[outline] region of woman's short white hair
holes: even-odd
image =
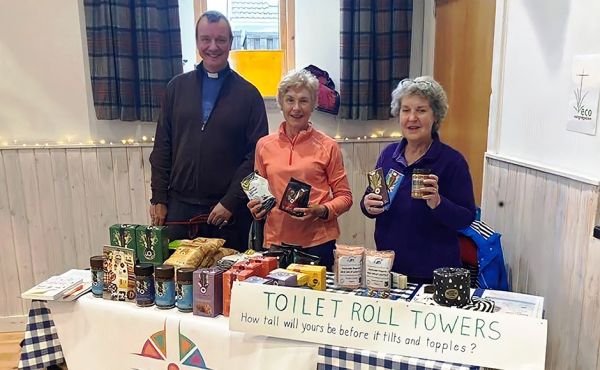
[[[405,97],[415,95],[422,97],[428,100],[434,116],[435,121],[432,128],[432,132],[435,133],[439,130],[440,125],[447,113],[448,109],[448,103],[447,96],[442,86],[430,76],[422,76],[414,79],[405,79],[399,82],[399,83],[392,93],[391,110],[392,116],[398,116],[401,105],[401,100]]]
[[[317,107],[317,96],[319,85],[318,79],[308,71],[304,70],[300,70],[298,71],[293,71],[289,73],[279,82],[278,89],[277,101],[280,108],[282,107],[283,99],[286,92],[290,89],[296,89],[307,88],[309,92],[313,109]]]

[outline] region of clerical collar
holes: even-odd
[[[202,69],[206,74],[207,77],[213,79],[218,79],[227,75],[227,74],[230,70],[229,64],[228,64],[221,70],[215,73],[207,71],[201,63]]]

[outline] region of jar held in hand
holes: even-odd
[[[431,171],[430,169],[414,169],[412,175],[411,197],[414,199],[423,199],[423,197],[426,193],[421,190],[426,187],[424,180],[429,178]]]

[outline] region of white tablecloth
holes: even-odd
[[[107,301],[88,294],[73,302],[48,302],[69,370],[166,369],[196,369],[200,368],[221,369],[316,369],[318,344],[309,343],[252,335],[229,331],[227,318],[220,316],[216,318],[207,318],[179,312],[175,309],[161,310],[155,307],[140,308],[130,303]]]

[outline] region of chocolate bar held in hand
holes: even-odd
[[[374,194],[382,196],[383,206],[385,206],[390,203],[389,196],[387,186],[385,182],[385,177],[382,168],[378,168],[374,170],[367,173],[368,180],[369,186]]]
[[[296,208],[308,208],[311,186],[298,180],[291,178],[284,192],[279,208],[283,211],[297,217],[302,217],[305,213],[293,211]]]
[[[257,173],[256,172],[252,172],[241,181],[241,186],[243,190],[247,196],[250,200],[256,199],[261,201],[261,210],[269,211],[274,207],[276,203],[276,199],[269,190],[268,181]]]

